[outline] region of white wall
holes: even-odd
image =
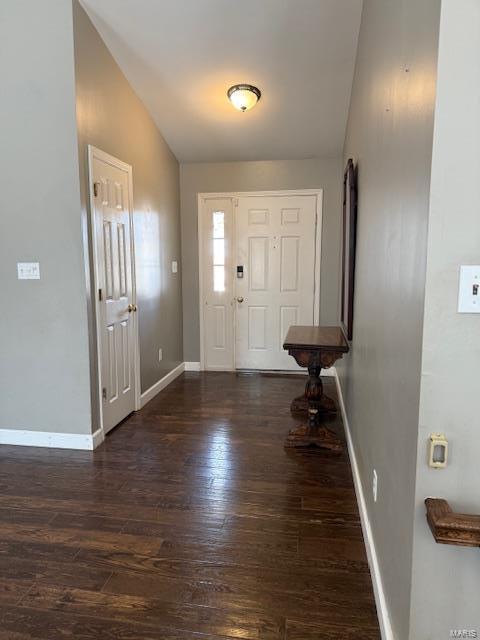
[[[425,517],[424,499],[429,496],[444,497],[459,512],[480,513],[480,423],[478,406],[480,398],[480,315],[462,315],[457,313],[459,265],[480,263],[480,3],[476,0],[442,0],[437,92],[433,149],[423,347],[422,377],[417,470],[410,640],[437,640],[450,637],[450,629],[476,629],[480,638],[480,550],[436,544],[428,528]],[[426,465],[427,443],[430,432],[445,432],[451,445],[451,458],[446,470],[432,470]]]
[[[0,4],[0,150],[0,289],[2,293],[0,344],[0,428],[79,433],[91,433],[90,391],[85,276],[81,230],[78,162],[76,132],[72,16],[71,3],[64,0],[3,0]],[[40,261],[41,277],[40,281],[18,281],[16,273],[16,261]]]

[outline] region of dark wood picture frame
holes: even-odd
[[[343,216],[342,239],[342,269],[341,292],[341,325],[347,339],[352,341],[353,335],[353,318],[354,296],[355,268],[356,240],[357,214],[358,195],[357,190],[357,169],[354,164],[352,159],[349,159],[345,168],[343,186]]]

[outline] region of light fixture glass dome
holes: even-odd
[[[232,86],[228,91],[227,95],[233,106],[238,110],[243,112],[248,110],[255,106],[261,96],[260,90],[256,87],[246,84],[240,84]]]

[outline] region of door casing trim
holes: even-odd
[[[132,166],[101,150],[92,145],[88,145],[88,191],[89,205],[88,222],[91,247],[91,262],[93,269],[93,288],[91,295],[94,302],[94,313],[95,325],[93,329],[96,349],[95,361],[98,383],[99,425],[104,438],[102,387],[101,355],[102,351],[101,333],[98,329],[100,325],[100,310],[98,298],[99,281],[98,272],[98,257],[97,253],[94,218],[96,210],[95,205],[93,167],[93,162],[96,158],[116,168],[126,171],[128,176],[129,196],[128,201],[129,213],[132,286],[132,303],[137,304],[136,286],[134,229],[133,218],[133,171]],[[140,384],[140,364],[139,345],[138,312],[134,314],[133,342],[134,358],[134,384],[135,410],[141,409]]]
[[[202,221],[205,201],[213,199],[231,199],[234,206],[236,198],[257,196],[262,197],[305,196],[316,196],[315,252],[314,279],[314,318],[316,325],[320,324],[321,257],[323,221],[323,188],[313,189],[258,191],[210,192],[203,192],[197,193],[197,213],[199,276],[199,309],[200,331],[200,370],[205,371],[205,349],[204,344],[205,338],[203,294],[203,275],[204,267],[203,242],[204,238]],[[216,368],[211,370],[219,370],[236,371],[235,310],[233,316],[233,367]],[[233,236],[235,235],[236,209],[233,205]],[[235,285],[231,289],[235,297]],[[232,273],[233,285],[236,284]],[[232,238],[232,245],[235,241],[235,237]]]

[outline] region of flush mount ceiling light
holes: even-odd
[[[238,110],[244,112],[254,107],[262,95],[260,91],[257,87],[247,84],[238,84],[229,88],[227,95],[233,106]]]

